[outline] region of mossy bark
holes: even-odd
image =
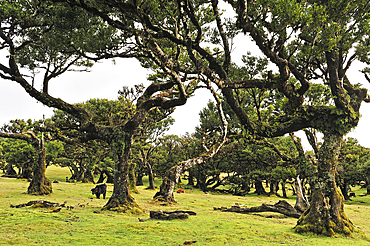
[[[174,198],[173,191],[180,175],[181,175],[182,171],[180,166],[178,165],[177,165],[166,172],[161,184],[160,189],[154,196],[154,200],[170,203],[176,203],[176,201]]]
[[[125,212],[134,208],[139,208],[133,197],[130,195],[129,186],[129,176],[128,178],[129,170],[129,156],[131,151],[132,139],[132,134],[128,133],[124,134],[119,134],[123,137],[116,136],[111,143],[111,149],[114,155],[114,160],[115,164],[114,171],[114,186],[113,193],[107,203],[103,208],[103,210],[111,210],[116,211]]]
[[[300,180],[298,175],[295,183],[295,187],[296,193],[295,191],[296,198],[296,202],[294,208],[302,214],[303,213],[308,209],[310,204],[309,203],[307,197],[304,195]]]
[[[311,232],[328,236],[332,236],[337,233],[341,234],[350,235],[354,228],[353,224],[346,215],[344,211],[344,199],[335,182],[335,175],[339,153],[341,146],[343,136],[337,133],[327,132],[324,135],[324,142],[319,151],[318,168],[317,178],[314,191],[312,191],[311,202],[310,206],[299,219],[295,227],[295,231],[299,233]]]
[[[133,163],[132,162],[129,166],[129,188],[132,193],[140,194],[139,193],[139,192],[136,186],[135,170],[135,166],[137,166]]]
[[[37,165],[35,165],[33,172],[33,178],[28,188],[28,194],[37,195],[47,195],[51,193],[52,193],[52,184],[51,180],[47,178],[45,174],[46,172],[46,163],[45,159],[46,155],[46,150],[42,145],[38,151],[39,152]]]
[[[161,185],[160,187],[160,191],[159,191],[153,196],[154,200],[172,203],[176,202],[173,195],[173,191],[175,187],[175,186],[178,182],[180,177],[183,172],[196,165],[203,163],[211,157],[206,155],[205,156],[201,156],[196,158],[191,159],[181,162],[166,172]]]

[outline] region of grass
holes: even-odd
[[[356,197],[345,205],[346,212],[356,226],[356,232],[350,237],[339,236],[330,238],[309,234],[301,235],[294,232],[293,228],[296,223],[296,219],[283,217],[283,215],[271,213],[249,214],[226,213],[213,210],[213,206],[229,206],[237,202],[251,206],[257,206],[263,203],[274,203],[278,201],[279,197],[261,197],[254,195],[243,197],[213,194],[207,195],[196,189],[188,190],[183,194],[176,194],[177,204],[165,207],[151,201],[155,191],[147,190],[142,187],[138,187],[141,194],[133,194],[139,205],[144,209],[145,213],[141,214],[106,212],[96,213],[108,200],[97,199],[92,196],[90,190],[93,184],[71,183],[64,182],[70,170],[52,166],[47,169],[47,176],[53,180],[59,180],[53,186],[53,193],[48,196],[33,196],[26,194],[28,181],[4,178],[0,178],[0,245],[147,245],[181,245],[186,241],[197,241],[194,245],[341,245],[370,245],[370,197],[358,197],[365,190],[355,189]],[[161,210],[174,210],[180,209],[196,211],[197,215],[184,220],[163,221],[153,220],[139,222],[138,217],[149,218],[149,210]],[[34,200],[44,200],[61,203],[66,201],[67,205],[88,204],[87,206],[68,210],[64,208],[59,213],[45,213],[44,209],[27,207],[19,208],[10,208],[10,204],[16,205],[26,203]],[[114,187],[108,184],[108,198]],[[294,204],[296,198],[290,197],[289,202]]]

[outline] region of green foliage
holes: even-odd
[[[21,140],[9,139],[2,139],[1,144],[3,151],[3,159],[7,165],[11,165],[19,170],[18,175],[23,178],[32,178],[32,169],[35,164],[37,160],[37,154],[35,150],[31,144]]]
[[[349,185],[354,186],[361,181],[367,180],[366,170],[364,174],[364,170],[370,156],[370,150],[360,145],[357,140],[352,138],[349,138],[343,143],[339,157],[338,163],[337,174],[338,172],[337,180],[339,185],[343,186],[346,185],[349,189]]]
[[[175,135],[166,135],[160,138],[159,137],[159,142],[158,146],[152,156],[152,163],[154,164],[153,169],[154,173],[161,178],[165,173],[169,169],[177,164],[181,161],[185,160],[183,153],[184,150],[181,145],[180,138]]]

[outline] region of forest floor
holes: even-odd
[[[108,184],[107,199],[96,199],[90,191],[94,184],[72,183],[65,182],[65,177],[70,176],[69,169],[52,166],[47,169],[47,176],[52,180],[58,180],[60,183],[53,183],[53,194],[46,196],[32,196],[27,194],[28,181],[0,177],[0,245],[150,245],[182,245],[193,242],[193,245],[342,245],[370,245],[370,196],[358,196],[366,192],[364,189],[355,188],[351,189],[357,196],[345,204],[345,212],[355,225],[356,230],[351,237],[338,236],[330,238],[311,234],[296,234],[293,229],[298,219],[284,217],[280,214],[272,213],[262,213],[242,214],[218,211],[212,208],[222,206],[229,207],[235,203],[244,204],[249,207],[258,206],[264,203],[274,204],[282,198],[274,196],[270,197],[248,195],[244,197],[216,194],[206,194],[196,189],[185,189],[185,193],[174,195],[178,203],[168,206],[153,202],[152,198],[156,191],[138,187],[140,194],[133,194],[137,202],[143,210],[143,214],[127,213],[119,213],[100,210],[107,201],[113,189],[113,185]],[[149,219],[150,210],[163,210],[167,211],[184,210],[194,211],[198,215],[191,216],[187,219],[164,221]],[[65,203],[74,209],[63,208],[58,212],[54,212],[41,208],[33,208],[29,206],[20,208],[11,208],[10,205],[18,205],[38,200],[44,200],[55,203]],[[290,192],[288,202],[294,205],[295,199]],[[138,218],[148,219],[140,222]]]

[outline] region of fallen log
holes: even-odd
[[[289,217],[299,218],[301,216],[301,212],[298,211],[286,201],[284,200],[280,200],[279,202],[273,205],[268,204],[264,203],[260,206],[256,207],[248,207],[250,208],[237,204],[230,207],[232,208],[227,208],[223,207],[219,208],[214,207],[214,210],[219,210],[223,212],[229,212],[246,213],[271,212],[275,212],[283,214]]]
[[[64,204],[55,203],[47,201],[42,200],[38,200],[36,201],[30,201],[30,202],[18,205],[10,205],[11,208],[20,208],[28,206],[32,206],[34,208],[38,208],[42,207],[42,208],[59,207],[63,207],[65,206],[65,202]]]
[[[189,217],[189,215],[196,215],[196,213],[192,211],[181,211],[181,210],[169,212],[170,211],[164,211],[160,210],[158,211],[150,211],[150,218],[153,219],[167,220],[178,219],[185,219]],[[140,222],[140,219],[139,220]]]

